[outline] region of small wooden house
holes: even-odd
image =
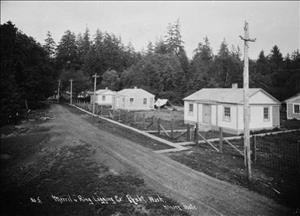
[[[244,128],[243,113],[243,89],[235,87],[236,88],[204,88],[192,94],[184,99],[184,120],[186,124],[194,124],[198,123],[200,130],[216,130],[221,126],[225,132],[235,134],[241,134]],[[261,88],[251,88],[249,91],[250,119],[250,130],[254,130],[271,129],[280,126],[280,102]]]
[[[298,93],[298,94],[292,97],[285,100],[286,105],[287,119],[296,119],[300,120],[300,93]]]
[[[110,90],[107,88],[103,89],[100,89],[95,92],[95,103],[99,105],[111,106],[113,108],[115,107],[115,103],[116,97],[117,92]],[[91,95],[91,101],[92,103],[94,99],[94,95]]]
[[[135,110],[149,110],[154,109],[154,95],[140,88],[135,87],[133,88],[129,89],[124,89],[122,90],[117,93],[116,102],[116,109]]]

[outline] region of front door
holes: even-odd
[[[211,122],[211,106],[207,104],[203,104],[203,123],[208,124],[212,123]]]

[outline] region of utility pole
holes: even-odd
[[[73,79],[68,80],[70,81],[70,103],[72,106],[72,87]]]
[[[96,81],[99,76],[95,73],[92,77],[94,78],[94,88],[93,101],[92,112],[94,115],[95,111],[95,106],[96,92]]]
[[[248,46],[248,42],[253,42],[257,39],[250,39],[249,36],[249,30],[247,21],[245,21],[244,32],[244,37],[240,36],[240,37],[244,42],[244,61],[243,82],[243,89],[244,109],[244,160],[245,166],[247,170],[247,174],[248,180],[251,180],[251,175],[252,177],[251,170],[251,160],[250,141],[249,120],[249,71]]]
[[[58,83],[57,96],[57,103],[59,103],[60,93],[60,87],[61,81],[59,78]]]

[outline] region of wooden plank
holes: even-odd
[[[188,132],[186,131],[183,132],[175,137],[173,138],[176,139],[177,139],[182,136],[186,134]],[[188,141],[189,141],[189,140],[188,139]]]
[[[157,126],[158,129],[158,135],[160,135],[160,118],[158,118],[157,123],[158,128]]]
[[[243,152],[241,151],[235,146],[230,142],[228,140],[224,139],[223,140],[234,149],[240,154],[243,156],[244,156]]]
[[[173,116],[172,114],[171,125],[171,138],[174,138],[174,132],[173,128],[174,122]],[[172,113],[173,113],[173,112],[172,111]]]
[[[194,133],[194,139],[196,146],[198,143],[198,133],[199,135],[198,130],[198,123],[196,123],[196,125]]]
[[[221,126],[219,129],[219,135],[220,137],[219,142],[219,147],[221,153],[223,150],[223,129]]]
[[[169,137],[171,136],[169,134],[164,127],[160,124],[161,125],[159,125],[163,132]]]
[[[187,132],[186,130],[187,134],[187,141],[190,141],[191,139],[190,126],[191,125],[187,124]]]
[[[147,127],[146,125],[146,129],[150,128],[154,123],[154,120],[152,116],[152,121]]]
[[[217,148],[210,142],[198,132],[197,134],[208,144],[214,149],[218,152],[219,152],[219,149]]]
[[[109,110],[109,115],[111,119],[113,119],[113,115]]]

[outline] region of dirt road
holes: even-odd
[[[85,118],[91,118],[84,114],[78,115],[71,112],[65,107],[58,105],[53,105],[51,111],[55,119],[48,123],[51,127],[51,131],[55,132],[60,131],[59,136],[55,139],[62,140],[65,133],[70,134],[74,137],[96,148],[95,160],[104,163],[116,172],[121,172],[124,167],[129,168],[142,177],[151,188],[183,204],[187,205],[192,204],[196,206],[196,210],[189,212],[195,215],[286,215],[286,209],[273,201],[262,196],[242,188],[210,177],[204,174],[195,171],[171,159],[166,156],[155,153],[150,149],[145,148],[138,144],[102,130],[88,122]]]

